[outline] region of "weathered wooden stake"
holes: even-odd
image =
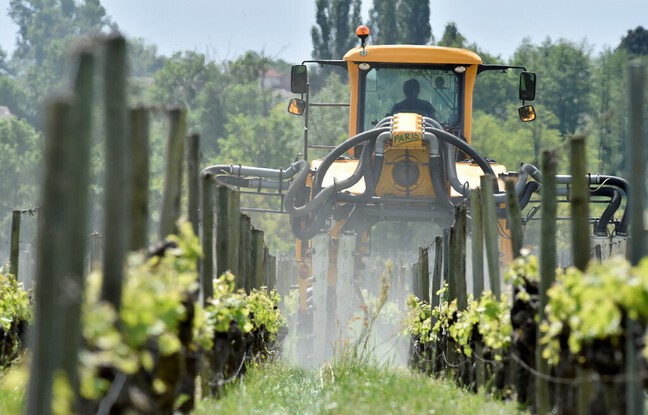
[[[74,85],[74,100],[71,117],[72,124],[70,141],[74,149],[67,150],[66,161],[69,176],[68,211],[70,227],[69,236],[69,243],[64,294],[62,298],[66,320],[60,335],[63,351],[63,366],[73,391],[79,397],[78,360],[78,352],[82,342],[82,329],[81,325],[82,301],[85,284],[87,241],[90,177],[90,156],[92,128],[92,116],[94,88],[95,58],[91,48],[80,50],[78,57],[78,69]],[[81,401],[78,397],[75,405]]]
[[[66,156],[69,151],[73,151],[70,139],[72,99],[61,99],[47,105],[45,132],[45,173],[42,188],[42,207],[39,213],[37,249],[35,301],[34,315],[35,324],[30,333],[30,348],[32,353],[27,402],[27,415],[51,414],[53,373],[63,368],[63,356],[62,341],[55,341],[60,338],[65,316],[62,302],[64,280],[69,269],[70,228],[69,199],[69,170]]]
[[[507,205],[508,221],[512,246],[512,254],[513,258],[517,258],[520,254],[523,244],[523,237],[521,213],[517,197],[515,191],[515,182],[512,178],[505,181],[505,186],[507,197]]]
[[[629,120],[630,140],[626,146],[628,155],[630,186],[633,192],[628,201],[631,215],[630,226],[631,238],[630,242],[629,257],[631,264],[636,265],[647,252],[644,218],[645,164],[646,151],[645,146],[645,104],[646,82],[646,63],[639,60],[630,62],[630,83],[629,100],[630,116]],[[642,387],[643,381],[640,376],[644,368],[643,360],[637,352],[637,346],[635,342],[635,334],[642,331],[636,321],[628,319],[626,330],[626,375],[635,377],[632,381],[626,382],[627,410],[628,415],[644,414],[644,396]]]
[[[443,288],[443,284],[448,283],[449,285],[449,276],[451,267],[450,260],[450,228],[446,228],[443,230],[442,247],[442,278],[441,285]]]
[[[429,304],[430,302],[430,283],[429,268],[429,255],[428,251],[429,247],[419,247],[420,275],[420,285],[422,300]]]
[[[499,301],[501,297],[500,278],[499,250],[498,245],[497,218],[493,193],[493,189],[495,184],[495,178],[490,175],[483,175],[480,179],[482,202],[482,217],[485,239],[488,269],[491,290]]]
[[[478,187],[471,192],[471,232],[472,254],[472,261],[473,295],[475,299],[479,299],[484,289],[484,242],[482,224],[481,192]]]
[[[466,262],[465,258],[466,252],[466,239],[467,217],[467,207],[463,202],[455,207],[455,223],[453,229],[453,236],[451,240],[451,247],[453,258],[452,263],[454,268],[452,272],[455,285],[455,292],[457,300],[457,305],[459,310],[464,310],[467,306]]]
[[[105,41],[104,85],[106,149],[105,161],[106,169],[104,233],[103,281],[101,299],[113,305],[116,310],[120,310],[122,289],[123,269],[128,243],[128,232],[130,225],[131,188],[130,177],[130,147],[128,143],[126,82],[127,78],[126,62],[127,56],[126,40],[120,35],[116,35]]]
[[[543,155],[542,168],[542,183],[541,196],[542,200],[541,209],[541,227],[540,266],[539,309],[539,322],[545,321],[545,308],[547,304],[547,291],[555,280],[556,264],[556,216],[557,210],[556,187],[557,156],[555,151],[544,151]],[[549,384],[545,378],[551,374],[548,363],[542,356],[542,347],[536,347],[536,370],[542,375],[535,378],[536,413],[540,415],[549,414],[551,410],[551,403],[549,391]],[[538,329],[537,338],[539,339],[541,335]]]
[[[18,281],[19,264],[20,234],[21,220],[22,212],[19,210],[13,210],[12,214],[11,231],[10,263],[10,274]]]
[[[590,259],[591,245],[591,227],[589,223],[589,186],[587,176],[585,148],[585,136],[575,136],[570,140],[571,160],[571,168],[572,182],[570,195],[571,203],[572,235],[572,249],[575,267],[582,271],[586,269]]]
[[[236,288],[244,288],[246,292],[250,293],[252,282],[252,278],[250,274],[250,267],[252,260],[252,248],[251,250],[252,235],[251,218],[244,214],[240,214],[240,228],[239,255],[238,261],[239,267],[238,273],[236,276]]]
[[[572,183],[570,196],[571,202],[572,237],[572,249],[575,267],[584,272],[588,265],[591,255],[591,227],[589,223],[589,185],[587,176],[585,138],[584,136],[574,136],[570,142]],[[578,414],[585,415],[589,412],[589,402],[592,397],[593,386],[591,381],[583,381],[578,386]],[[584,379],[592,371],[578,367],[577,376]]]
[[[264,241],[264,232],[254,228],[251,229],[251,246],[250,244],[251,252],[250,280],[249,289],[260,289],[262,285],[264,285],[263,279],[265,270],[264,267],[264,256],[265,252]]]
[[[200,267],[202,296],[203,304],[206,305],[208,300],[213,297],[214,259],[214,240],[213,236],[214,220],[214,210],[213,189],[214,185],[213,178],[209,173],[202,176],[202,224],[201,228],[202,232],[201,239],[204,256],[202,266]]]
[[[241,271],[239,259],[241,254],[240,247],[240,241],[243,236],[241,233],[241,222],[240,205],[241,201],[240,197],[240,193],[236,191],[233,191],[228,200],[228,216],[226,224],[227,226],[227,233],[229,240],[227,250],[229,269],[238,278]]]
[[[433,275],[432,281],[431,300],[430,304],[432,308],[436,307],[440,304],[438,291],[441,289],[442,276],[443,272],[443,240],[441,236],[437,236],[434,243],[435,255],[435,259]]]
[[[89,267],[90,271],[97,271],[101,269],[102,236],[97,232],[93,232],[90,236],[90,261]]]
[[[149,117],[148,110],[142,107],[130,110],[130,135],[133,190],[131,205],[130,249],[135,251],[146,248],[148,244],[148,226],[149,208],[148,204],[149,180]]]
[[[186,111],[181,109],[174,109],[169,111],[169,119],[170,123],[167,141],[166,154],[165,181],[160,221],[160,239],[163,240],[166,236],[177,233],[176,225],[181,213],[182,178],[183,174],[184,144],[186,133]]]
[[[187,212],[188,218],[193,228],[195,234],[198,235],[199,227],[199,219],[200,215],[199,211],[200,189],[200,136],[197,134],[192,134],[187,137],[187,175],[188,201]]]
[[[264,246],[264,255],[266,267],[265,268],[265,272],[267,276],[267,281],[266,285],[268,292],[273,290],[277,290],[277,276],[276,272],[277,268],[276,266],[277,262],[277,257],[269,253],[269,248]]]
[[[235,197],[235,193],[234,189],[222,184],[216,185],[216,277],[221,277],[227,270],[235,274],[234,263],[238,263],[238,258],[231,255],[232,248],[231,245],[238,242],[238,238],[234,241],[233,236],[234,232],[230,223],[234,216],[239,217],[239,212],[231,212],[231,198]],[[203,196],[203,209],[205,209],[207,201]],[[203,186],[203,192],[206,192],[206,186]],[[240,231],[236,228],[236,234],[238,235]]]
[[[419,270],[420,266],[420,262],[418,260],[417,262],[413,263],[411,268],[412,276],[412,292],[417,298],[421,299],[422,297],[420,286],[420,274]]]

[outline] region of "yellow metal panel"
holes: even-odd
[[[433,189],[429,173],[429,157],[428,144],[424,143],[422,148],[418,150],[399,149],[394,147],[386,149],[385,154],[382,171],[375,190],[378,196],[395,196],[430,199],[435,197],[435,193]],[[418,170],[418,177],[415,183],[407,187],[397,183],[394,177],[394,170],[397,165],[406,161],[416,166]]]
[[[394,119],[392,131],[392,144],[394,148],[421,149],[423,148],[423,144],[422,140],[423,136],[423,119],[421,115],[413,113],[402,113],[394,115]]]
[[[462,64],[466,65],[477,64],[483,63],[481,59],[475,52],[469,50],[434,46],[406,45],[371,45],[366,47],[367,55],[360,55],[361,49],[355,48],[346,53],[343,59],[347,61],[362,62],[416,63]]]
[[[478,165],[474,163],[462,162],[456,163],[457,177],[461,183],[468,183],[468,187],[472,188],[476,188],[480,186],[480,177],[485,174]],[[507,173],[507,170],[505,166],[498,164],[490,164],[496,176],[498,176],[503,173]],[[498,179],[498,188],[503,191],[505,187],[503,181]],[[453,189],[451,189],[450,197],[457,197],[461,195]]]
[[[356,169],[359,162],[359,160],[348,159],[350,160],[338,160],[332,163],[325,176],[322,182],[322,187],[327,187],[332,186],[335,181],[339,182],[351,176]],[[346,190],[353,194],[362,194],[365,190],[365,183],[363,178],[361,178],[358,183]],[[318,169],[323,160],[319,159],[311,162],[311,169]]]

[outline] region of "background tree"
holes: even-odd
[[[3,179],[0,183],[0,228],[9,231],[13,209],[22,210],[36,208],[39,203],[39,197],[38,186],[41,173],[41,160],[42,136],[25,121],[13,116],[5,118],[0,118],[0,175]],[[34,236],[35,222],[25,222],[22,232],[22,241],[29,241]],[[7,257],[9,245],[0,243],[0,255]],[[5,240],[9,239],[9,234],[5,231]]]
[[[506,166],[510,171],[517,171],[522,163],[530,163],[539,166],[540,157],[543,150],[553,148],[560,145],[562,140],[560,132],[556,129],[557,118],[542,106],[538,106],[538,112],[544,116],[531,123],[521,123],[517,116],[516,105],[510,104],[505,112],[506,116],[502,117],[480,111],[475,112],[472,139],[473,146],[484,156]]]
[[[432,34],[430,22],[430,6],[429,1],[417,0],[401,0],[398,4],[397,12],[398,18],[400,39],[399,43],[407,44],[422,45],[428,44],[432,39]]]
[[[527,38],[515,52],[512,63],[525,66],[532,69],[540,74],[537,90],[537,103],[543,104],[559,118],[558,127],[562,134],[571,134],[586,123],[586,116],[593,111],[590,95],[592,87],[592,63],[590,55],[590,48],[585,42],[577,43],[563,39],[553,42],[548,37],[540,46],[531,45]]]
[[[633,55],[648,56],[648,31],[641,26],[639,26],[633,30],[628,30],[627,34],[622,38],[619,48],[623,48],[629,53]]]
[[[80,2],[72,0],[11,0],[9,4],[9,16],[18,27],[16,48],[12,57],[11,65],[14,71],[25,75],[17,79],[22,89],[26,92],[31,103],[31,112],[26,116],[31,125],[38,126],[41,118],[39,113],[43,99],[60,85],[67,66],[68,50],[74,39],[116,29],[117,27],[106,14],[99,0],[84,0]]]
[[[312,57],[316,59],[341,59],[348,50],[352,48],[355,42],[355,28],[361,24],[361,0],[316,0],[316,23],[311,30],[311,35],[313,46]]]
[[[463,48],[466,41],[466,39],[459,31],[456,24],[454,22],[450,22],[446,24],[446,25],[442,36],[438,43],[438,46],[452,47],[459,48]]]
[[[592,91],[590,99],[594,110],[590,117],[586,131],[590,137],[588,144],[592,149],[591,165],[599,171],[622,176],[626,173],[624,162],[626,152],[624,147],[624,143],[627,136],[628,112],[628,85],[627,72],[628,53],[624,48],[620,47],[615,50],[605,49],[594,62],[592,76]]]
[[[10,72],[9,66],[7,60],[7,54],[5,50],[0,47],[0,76],[3,75],[8,75]]]
[[[397,17],[396,12],[397,2],[390,0],[374,0],[373,5],[369,12],[369,24],[371,31],[371,39],[374,44],[398,44],[400,37],[398,32]]]
[[[432,34],[430,22],[430,5],[429,0],[373,0],[373,4],[369,14],[369,25],[371,29],[371,38],[373,43],[378,44],[416,44],[423,45],[432,42]]]

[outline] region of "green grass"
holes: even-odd
[[[521,414],[515,404],[494,401],[482,394],[474,394],[453,385],[450,381],[434,379],[405,369],[383,368],[371,365],[324,366],[320,371],[289,367],[281,363],[274,363],[249,371],[242,380],[230,386],[221,400],[206,399],[199,403],[196,414],[226,413],[231,414],[364,414],[460,414],[464,415],[501,414]]]
[[[28,375],[26,364],[16,364],[13,367],[0,371],[0,414],[5,415],[18,415],[23,413],[23,402],[25,397]]]

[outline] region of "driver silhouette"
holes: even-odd
[[[391,114],[406,112],[415,113],[425,116],[434,118],[436,115],[435,109],[430,102],[418,98],[420,91],[420,83],[415,79],[409,79],[403,83],[403,91],[405,95],[405,99],[395,104],[392,109]]]

